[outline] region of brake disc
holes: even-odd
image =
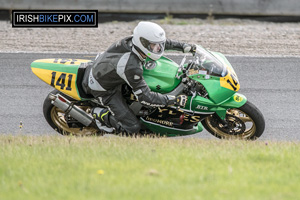
[[[219,122],[217,127],[222,131],[229,134],[234,135],[238,135],[244,133],[246,129],[246,126],[244,122],[240,119],[234,115],[227,114],[226,116],[227,126],[224,125],[220,123]]]

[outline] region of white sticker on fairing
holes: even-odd
[[[207,71],[205,70],[200,70],[199,69],[198,74],[206,75],[207,73]]]

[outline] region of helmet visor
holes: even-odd
[[[165,43],[166,42],[153,42],[149,41],[146,39],[142,37],[140,39],[142,45],[149,51],[155,54],[160,54],[164,51]]]

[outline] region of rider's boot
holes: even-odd
[[[109,122],[109,110],[105,108],[96,107],[92,109],[91,113],[96,122],[98,128],[103,131],[111,133],[114,129],[111,126]]]

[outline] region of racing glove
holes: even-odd
[[[196,45],[192,44],[184,44],[183,47],[183,52],[186,53],[187,53],[191,52],[193,55],[196,51]]]
[[[186,95],[180,95],[176,97],[174,96],[168,95],[169,102],[171,102],[168,104],[172,105],[172,104],[176,106],[185,107],[187,100],[188,99]]]

